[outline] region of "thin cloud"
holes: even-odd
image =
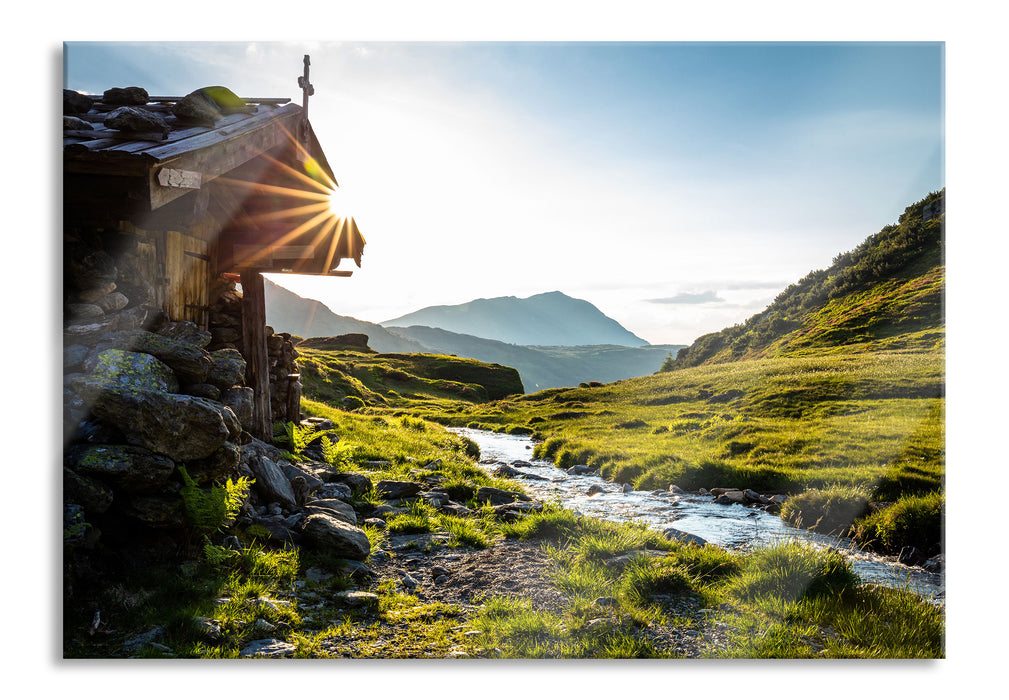
[[[689,293],[685,292],[670,297],[647,299],[648,303],[665,304],[692,304],[715,303],[724,302],[725,300],[719,297],[716,291],[705,291],[697,293]]]

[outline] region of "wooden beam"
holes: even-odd
[[[255,437],[268,443],[272,436],[269,379],[269,360],[266,339],[265,288],[264,279],[259,272],[247,271],[241,274],[242,293],[243,341],[247,366],[246,373],[246,382],[253,390],[253,429],[249,432]]]

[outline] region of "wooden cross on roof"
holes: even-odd
[[[310,56],[306,54],[303,60],[304,68],[303,75],[298,77],[298,85],[302,88],[303,94],[303,108],[301,126],[301,137],[302,143],[306,150],[309,148],[309,132],[308,109],[309,97],[314,95],[314,87],[309,81]]]

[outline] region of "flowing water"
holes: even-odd
[[[827,536],[792,527],[776,515],[754,508],[737,505],[715,505],[713,497],[691,493],[678,495],[665,491],[623,491],[620,485],[592,476],[570,475],[549,462],[532,459],[533,443],[529,436],[510,435],[472,429],[459,428],[452,431],[471,439],[481,447],[482,466],[492,472],[491,461],[510,465],[532,478],[521,480],[529,494],[544,502],[555,502],[580,514],[610,521],[639,521],[660,532],[670,527],[702,538],[712,544],[731,550],[744,551],[758,546],[790,540],[800,540],[819,547],[832,547],[846,553],[861,580],[898,588],[907,587],[936,602],[945,601],[944,577],[917,567],[904,566],[891,557],[883,557],[859,551],[851,540]],[[604,491],[591,496],[586,493],[593,484]],[[517,461],[528,464],[513,465]]]

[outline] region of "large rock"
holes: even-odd
[[[186,465],[187,474],[198,484],[204,484],[212,482],[222,482],[226,479],[234,477],[237,473],[241,455],[240,448],[232,442],[226,441],[222,446],[208,457],[198,460],[191,460]]]
[[[518,492],[507,491],[491,487],[480,487],[477,491],[475,498],[477,502],[483,503],[486,502],[493,506],[497,506],[512,503],[516,501],[526,501],[531,500],[526,496]]]
[[[74,386],[78,393],[91,401],[94,417],[126,434],[128,442],[167,456],[177,462],[205,458],[214,453],[231,435],[237,420],[232,412],[221,404],[205,399],[186,395],[138,390],[78,381]]]
[[[110,334],[108,341],[117,348],[150,354],[162,361],[174,371],[182,384],[199,384],[205,382],[213,366],[213,361],[209,353],[196,344],[146,331],[121,331]]]
[[[305,507],[307,512],[311,514],[320,512],[337,518],[349,524],[356,526],[358,525],[357,515],[352,506],[342,500],[334,499],[317,499],[308,502]]]
[[[113,502],[114,495],[112,489],[98,480],[83,476],[68,468],[64,468],[62,485],[64,502],[80,504],[88,514],[99,515],[107,511]]]
[[[324,513],[312,513],[305,521],[303,527],[303,533],[306,540],[320,550],[336,557],[361,561],[367,558],[370,551],[370,543],[363,530],[347,523],[334,516]]]
[[[176,495],[138,495],[129,497],[123,503],[116,505],[120,514],[149,527],[160,529],[183,529],[187,524],[182,498]]]
[[[144,448],[130,445],[102,445],[78,445],[71,449],[67,456],[67,466],[82,475],[97,478],[113,487],[132,492],[154,491],[164,484],[172,475],[176,467],[172,460],[162,455],[156,454]]]
[[[701,546],[707,544],[706,540],[696,535],[679,530],[675,528],[668,528],[663,531],[663,535],[668,539]]]
[[[172,321],[165,324],[157,330],[157,334],[174,340],[195,345],[201,348],[205,348],[211,341],[212,335],[209,331],[201,329],[191,321]]]
[[[108,349],[98,354],[97,363],[91,374],[93,379],[105,383],[111,383],[133,389],[158,392],[177,393],[179,386],[177,378],[168,366],[150,354],[114,349]]]
[[[297,498],[287,477],[279,466],[272,460],[266,457],[259,456],[249,460],[249,465],[256,479],[254,487],[267,502],[279,502],[289,507],[297,506]]]
[[[232,387],[221,392],[220,400],[226,406],[232,409],[244,430],[251,432],[253,426],[253,414],[254,392],[252,388],[248,387]]]
[[[103,124],[108,128],[130,133],[159,133],[166,136],[169,132],[170,128],[165,119],[158,114],[139,107],[129,106],[122,106],[112,111],[103,119]]]
[[[407,481],[381,480],[375,486],[375,491],[384,498],[392,500],[411,497],[416,495],[423,489],[423,485],[417,482]]]
[[[241,353],[233,349],[221,349],[210,353],[212,364],[206,381],[224,390],[244,383],[246,368],[246,362]]]

